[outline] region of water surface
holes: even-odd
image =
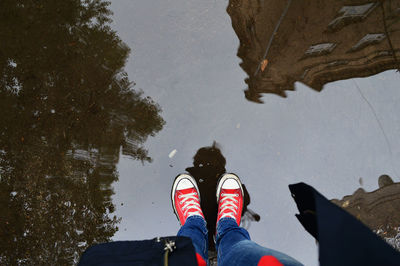
[[[236,173],[246,185],[251,198],[248,208],[261,216],[258,222],[245,218],[252,239],[262,245],[288,253],[306,265],[318,265],[317,246],[295,218],[296,208],[286,185],[305,181],[351,212],[382,235],[393,240],[400,222],[393,214],[399,204],[398,194],[400,147],[398,140],[400,129],[399,105],[400,1],[386,1],[384,5],[373,2],[248,1],[192,0],[114,1],[108,6],[102,1],[46,1],[40,2],[7,0],[0,3],[0,94],[0,175],[0,234],[2,239],[0,261],[5,264],[73,264],[88,245],[104,241],[142,239],[176,234],[179,224],[172,211],[169,193],[174,176],[193,165],[193,157],[199,149],[217,142],[226,161],[223,170]],[[389,175],[395,184],[378,184],[378,176]],[[391,220],[369,220],[376,213]],[[364,212],[356,212],[357,206],[362,206]],[[389,199],[384,205],[380,199]]]

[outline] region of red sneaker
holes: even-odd
[[[233,174],[227,173],[220,177],[217,187],[217,194],[218,210],[217,223],[222,218],[229,217],[235,219],[238,225],[240,225],[241,218],[243,206],[243,190],[241,182],[238,176]]]
[[[182,227],[183,226],[187,218],[191,216],[196,215],[200,216],[204,218],[203,212],[202,212],[200,204],[200,196],[198,187],[196,182],[194,178],[188,174],[181,174],[176,177],[172,187],[171,194],[171,199],[174,211]]]

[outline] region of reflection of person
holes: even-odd
[[[301,263],[287,255],[277,251],[263,247],[250,240],[249,232],[240,226],[239,228],[243,205],[243,188],[240,180],[236,175],[227,173],[221,176],[216,187],[216,194],[218,205],[218,211],[216,229],[216,247],[218,254],[218,265],[269,265],[273,266],[284,265],[302,265]],[[188,174],[180,174],[176,178],[173,184],[171,195],[172,204],[176,215],[181,225],[181,227],[177,235],[191,238],[196,251],[196,255],[199,265],[206,265],[208,246],[208,233],[203,213],[200,204],[200,198],[198,186],[194,178]]]
[[[209,258],[212,259],[216,256],[214,239],[213,237],[216,233],[216,226],[218,206],[215,194],[215,190],[219,179],[226,171],[226,160],[223,154],[222,154],[220,146],[214,141],[212,146],[200,147],[193,158],[193,166],[184,169],[196,180],[201,198],[200,205],[205,219],[207,223],[209,250]],[[248,206],[251,202],[251,198],[249,192],[246,188],[245,184],[242,183],[243,193],[243,208],[241,222],[242,227],[248,229],[251,222],[260,220],[260,215],[252,211]]]

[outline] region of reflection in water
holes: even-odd
[[[356,77],[364,77],[376,74],[389,69],[400,69],[400,1],[374,1],[370,0],[358,1],[349,0],[345,1],[280,1],[276,0],[266,1],[256,1],[230,0],[227,10],[231,18],[233,27],[240,41],[240,45],[237,54],[242,60],[241,66],[248,75],[246,82],[249,88],[244,92],[247,99],[254,102],[262,103],[261,93],[272,93],[285,97],[285,90],[294,90],[294,82],[299,81],[320,92],[326,83],[334,81]]]
[[[5,265],[25,264],[30,265],[59,265],[70,264],[78,259],[81,252],[93,243],[108,241],[118,229],[118,218],[111,215],[115,209],[111,199],[113,192],[110,184],[119,179],[116,169],[121,147],[123,154],[143,162],[151,160],[142,144],[148,136],[154,136],[162,127],[165,121],[159,116],[160,108],[152,100],[131,89],[131,84],[123,68],[130,51],[106,23],[110,22],[108,4],[101,1],[29,1],[2,0],[0,4],[0,124],[0,233],[1,239],[0,264]]]
[[[217,217],[216,186],[220,176],[226,172],[225,166],[226,164],[226,160],[216,142],[214,142],[212,146],[200,148],[194,156],[193,166],[185,169],[195,178],[199,188],[201,197],[201,206],[205,217],[207,221],[208,234],[209,238],[210,250],[215,250],[213,237],[215,234],[215,228]],[[244,195],[244,202],[242,218],[242,226],[249,228],[251,221],[260,221],[260,216],[248,208],[250,201],[250,196],[244,184],[243,183]]]
[[[392,179],[387,175],[383,175],[378,178],[379,189],[371,192],[367,192],[361,188],[355,191],[352,195],[346,196],[341,200],[333,199],[332,202],[342,207],[365,224],[372,230],[385,239],[390,244],[400,251],[400,183],[393,183]]]

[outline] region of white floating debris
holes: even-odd
[[[17,194],[18,193],[14,191],[10,193],[11,195],[15,197]]]
[[[10,66],[14,68],[18,67],[17,66],[17,64],[12,60],[9,61],[9,66]]]
[[[54,108],[53,110],[52,108],[50,112],[54,114],[55,112]]]
[[[171,151],[168,156],[170,157],[168,158],[173,158],[177,152],[177,150],[175,149]]]

